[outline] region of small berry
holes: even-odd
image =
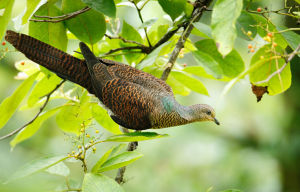
[[[5,40],[4,42],[3,40],[2,45],[5,46],[6,44]]]
[[[92,149],[94,153],[96,152],[96,148],[95,147]]]
[[[80,158],[83,159],[84,159],[84,155],[81,155]]]
[[[68,154],[69,159],[71,156],[72,158],[71,154]]]
[[[257,12],[261,12],[262,10],[262,8],[258,7],[257,10]]]
[[[75,154],[75,151],[72,151],[72,154]]]
[[[25,63],[23,60],[20,64],[23,66]]]
[[[111,21],[109,19],[105,19],[105,22],[108,23]]]
[[[94,143],[94,140],[90,140],[90,143]]]
[[[264,56],[260,56],[261,61],[263,58],[264,60]]]
[[[79,155],[77,153],[74,157],[77,159],[78,159]]]
[[[8,48],[6,46],[5,51],[8,52]]]
[[[271,38],[269,36],[265,36],[263,39],[268,42],[271,42]]]
[[[84,127],[84,124],[82,122],[81,127]]]
[[[250,51],[251,53],[255,52],[255,49],[252,48]]]
[[[185,63],[184,62],[183,67],[186,67],[188,65]]]
[[[274,47],[278,46],[277,45],[276,41],[275,43],[274,41],[272,45],[274,46],[272,47]]]
[[[96,130],[95,133],[99,133],[99,130]]]
[[[81,128],[80,131],[81,132],[83,133],[84,132],[84,128]]]
[[[248,36],[251,36],[252,34],[251,30],[250,32],[249,30],[247,33]]]
[[[248,49],[252,49],[250,48],[254,47],[250,44],[248,44]]]
[[[269,32],[267,35],[267,36],[272,37],[273,37],[273,33]]]
[[[79,150],[81,148],[83,147],[80,145],[77,146]]]
[[[90,135],[88,134],[85,135],[87,136],[85,137],[90,138]]]

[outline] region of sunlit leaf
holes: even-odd
[[[178,94],[184,96],[185,96],[189,95],[191,91],[185,86],[183,82],[178,81],[173,75],[173,73],[171,73],[168,78],[166,82],[167,84],[171,86],[172,89],[174,94]]]
[[[195,22],[197,23],[193,23],[194,27],[195,27],[192,32],[192,34],[202,37],[207,38],[211,38],[211,30],[210,26],[200,22]]]
[[[34,122],[30,124],[26,127],[20,132],[17,135],[10,143],[11,147],[13,148],[19,143],[29,138],[35,134],[39,129],[44,121],[48,119],[56,113],[61,107],[57,107],[57,108],[52,109],[44,113],[38,117],[36,118]]]
[[[102,13],[110,17],[115,17],[116,13],[116,8],[115,4],[113,0],[81,0],[90,7],[97,11]]]
[[[238,18],[240,16],[243,5],[243,0],[217,0],[213,8],[211,25],[212,29],[212,35],[214,39],[218,46],[218,51],[224,56],[225,56],[229,53],[230,53],[234,46],[234,43],[237,35],[236,33],[236,29],[235,25]]]
[[[115,142],[130,142],[141,141],[155,139],[168,136],[167,134],[158,134],[154,132],[134,132],[130,133],[127,133],[118,135],[114,135],[107,138],[105,141],[106,142],[110,141]]]
[[[143,68],[151,65],[154,64],[154,63],[157,58],[159,53],[163,47],[167,44],[169,43],[165,43],[161,45],[145,57],[142,62],[141,62],[135,67],[138,69],[143,69]]]
[[[231,78],[235,77],[243,71],[245,67],[244,62],[242,58],[236,50],[232,50],[226,57],[224,57],[217,51],[217,47],[213,40],[209,39],[207,39],[196,42],[195,45],[199,51],[203,52],[209,55],[216,61],[217,61],[222,70],[224,75]]]
[[[127,151],[129,152],[124,152],[111,158],[102,164],[102,166],[96,171],[101,172],[102,172],[111,170],[120,168],[121,167],[126,166],[131,163],[135,161],[143,156],[141,153],[134,151]]]
[[[256,82],[262,81],[266,79],[274,72],[279,70],[285,62],[286,61],[282,58],[277,58],[275,57],[279,53],[284,54],[284,50],[279,46],[276,47],[276,55],[274,53],[275,50],[272,50],[271,45],[265,45],[265,46],[258,50],[253,56],[251,60],[251,65],[254,65],[261,60],[262,57],[266,58],[270,58],[274,57],[272,60],[264,62],[263,65],[262,65],[251,73],[250,74],[250,82],[258,86],[268,86],[268,91],[270,95],[275,95],[280,93],[286,90],[290,87],[291,83],[291,77],[290,64],[287,64],[287,65],[282,72],[277,75],[273,76],[268,82],[259,84]]]
[[[40,81],[36,84],[29,97],[27,101],[28,106],[30,107],[32,106],[37,102],[44,96],[50,92],[60,83],[61,79],[54,74],[50,75],[52,76],[46,76]]]
[[[172,74],[175,78],[177,80],[180,82],[181,82],[187,87],[193,91],[194,91],[201,94],[208,95],[209,95],[207,90],[200,80],[199,80],[195,78],[194,77],[182,72],[179,72],[173,71]]]
[[[119,125],[114,122],[110,117],[107,111],[97,104],[93,104],[92,107],[92,115],[99,124],[104,128],[114,134],[120,134],[122,133],[119,128]]]
[[[93,10],[90,10],[82,14],[78,15],[74,18],[66,20],[65,22],[68,29],[81,41],[85,42],[89,44],[93,44],[97,42],[104,36],[106,29],[106,24],[105,19],[103,15],[97,11]],[[86,5],[79,0],[63,0],[62,5],[62,9],[65,14],[80,10],[81,9],[85,7]]]
[[[43,157],[32,161],[25,165],[19,170],[12,175],[9,179],[8,182],[14,180],[22,178],[33,174],[38,172],[43,171],[67,159],[67,157],[63,156],[53,156],[49,157]]]
[[[2,128],[7,122],[15,112],[22,101],[29,91],[34,81],[39,73],[38,71],[37,73],[36,73],[32,75],[28,78],[16,89],[12,95],[8,97],[3,101],[2,102],[0,106],[0,128]]]
[[[13,6],[14,2],[14,0],[1,0],[0,6],[0,10],[5,10],[2,12],[4,13],[0,15],[0,38],[1,40],[6,30],[7,25],[10,20]]]
[[[57,23],[45,22],[36,22],[30,21],[29,24],[29,35],[55,47],[61,50],[66,51],[67,46],[67,42],[66,29],[63,23],[61,22]],[[53,3],[49,2],[40,7],[34,14],[36,15],[43,16],[57,16],[62,15],[62,13]],[[32,17],[34,18],[32,19],[42,19],[40,18]]]
[[[77,134],[78,136],[80,133],[81,126],[83,123],[85,127],[86,126],[90,125],[92,117],[91,110],[90,111],[91,104],[89,103],[84,104],[74,103],[76,104],[67,103],[70,105],[64,105],[56,117],[56,121],[58,125],[63,131]]]
[[[216,78],[221,78],[221,77],[223,73],[222,68],[220,67],[218,62],[212,57],[208,54],[201,51],[195,51],[193,52],[192,52],[194,57],[198,64],[205,68],[208,73],[212,75]]]
[[[70,173],[70,169],[62,162],[58,163],[56,165],[49,167],[46,171],[51,174],[63,176],[65,177],[69,175]]]
[[[82,192],[124,192],[124,191],[120,185],[114,180],[106,176],[101,174],[87,173],[86,173],[83,180],[82,187]]]
[[[91,171],[93,173],[97,173],[98,170],[102,165],[109,157],[111,153],[115,147],[113,147],[111,148],[103,154],[103,155],[97,162],[93,167]]]
[[[29,18],[33,13],[37,7],[40,3],[41,0],[27,0],[26,7],[26,11],[22,18],[22,24],[28,23],[27,22]]]

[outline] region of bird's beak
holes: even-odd
[[[220,125],[220,122],[215,118],[214,117],[214,122],[218,125]]]

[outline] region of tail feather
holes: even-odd
[[[32,37],[9,30],[6,33],[5,40],[12,44],[15,48],[21,52],[29,59],[45,67],[59,76],[63,78],[71,81],[82,86],[87,89],[91,93],[95,93],[92,87],[91,78],[84,60],[81,60],[60,50],[38,40]]]

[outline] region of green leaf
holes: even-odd
[[[39,4],[41,0],[27,0],[26,9],[26,11],[22,18],[22,25],[23,25],[27,23],[30,16],[32,15],[36,8]]]
[[[291,75],[290,64],[288,63],[286,67],[284,69],[280,74],[273,77],[269,81],[265,83],[257,84],[256,82],[262,81],[268,78],[271,74],[279,69],[285,62],[286,61],[282,58],[275,58],[269,61],[264,61],[262,65],[258,68],[252,72],[250,74],[250,82],[258,86],[268,86],[268,91],[270,95],[275,95],[283,92],[289,88],[291,84]],[[265,45],[265,46],[258,50],[253,56],[251,60],[251,66],[254,65],[261,60],[260,58],[262,57],[267,58],[271,58],[277,55],[278,55],[278,53],[283,55],[284,53],[284,49],[279,46],[276,47],[276,50],[277,54],[275,55],[274,52],[275,50],[272,50],[271,45]]]
[[[67,157],[61,156],[51,156],[49,157],[43,157],[32,161],[25,165],[19,170],[12,175],[8,181],[9,182],[13,180],[19,179],[33,174],[38,172],[43,171],[63,161],[67,159]]]
[[[58,175],[66,177],[70,174],[70,169],[62,162],[58,163],[56,165],[49,167],[46,171],[51,174]]]
[[[29,24],[29,35],[55,47],[61,50],[66,51],[67,45],[68,39],[67,41],[66,29],[63,23],[61,22],[57,23],[43,22],[36,22],[30,21]],[[48,2],[42,6],[34,13],[35,15],[44,16],[58,16],[62,15],[62,12],[52,3]],[[40,18],[32,17],[34,18],[32,19],[42,19]]]
[[[210,26],[200,22],[195,22],[197,23],[193,23],[194,27],[195,27],[192,32],[192,34],[202,37],[207,38],[211,38],[211,30]]]
[[[7,122],[15,112],[22,101],[26,95],[29,91],[36,78],[39,73],[40,72],[36,72],[36,73],[27,78],[16,90],[12,95],[8,97],[1,103],[0,108],[0,128],[2,128]]]
[[[183,11],[185,11],[186,1],[187,0],[158,0],[159,4],[160,4],[164,11],[165,12],[171,17],[173,21],[179,16],[180,16]]]
[[[294,50],[300,45],[300,35],[299,35],[293,31],[284,31],[286,32],[281,32],[281,34],[285,39],[291,48]],[[284,26],[277,26],[277,29],[280,31],[287,30],[288,28]],[[297,55],[300,57],[300,54]]]
[[[198,64],[199,64],[206,69],[207,72],[212,75],[216,78],[221,78],[223,71],[222,73],[222,68],[220,67],[218,62],[214,60],[215,59],[208,54],[200,51],[195,51],[191,53],[193,54],[193,55]]]
[[[158,134],[154,132],[133,132],[131,133],[127,133],[118,135],[114,135],[107,138],[104,142],[130,142],[141,141],[155,139],[168,136],[167,134]]]
[[[300,4],[300,0],[293,0],[296,2]]]
[[[128,166],[126,165],[130,164],[143,156],[141,153],[134,151],[127,151],[129,152],[124,152],[116,156],[111,158],[104,163],[102,165],[97,171],[100,172],[108,171],[110,170],[117,169],[121,167]]]
[[[117,154],[127,146],[125,143],[122,143],[117,146],[115,146],[110,154],[110,157],[112,157],[116,155]]]
[[[66,20],[65,22],[67,27],[79,40],[87,43],[92,45],[99,41],[104,35],[106,31],[106,25],[104,15],[94,10],[90,10],[82,14],[78,15],[74,18]],[[62,5],[62,9],[64,14],[65,14],[77,11],[85,7],[86,5],[79,0],[63,0]]]
[[[141,43],[143,43],[143,40],[139,33],[135,28],[130,25],[124,20],[123,22],[123,26],[121,36],[127,40],[132,40]],[[142,54],[133,53],[131,54],[125,54],[125,57],[129,64],[137,60],[141,55]],[[120,41],[120,45],[121,47],[136,46],[136,44],[129,43],[125,43],[122,41]],[[124,50],[123,52],[130,52],[130,50],[128,51]]]
[[[122,133],[119,128],[119,125],[114,122],[110,117],[107,111],[101,107],[97,104],[93,104],[92,107],[92,115],[99,124],[104,128],[110,132],[114,134],[120,134]]]
[[[177,80],[180,82],[181,82],[187,87],[193,91],[194,91],[201,94],[208,95],[209,95],[207,90],[200,80],[197,79],[183,72],[179,72],[173,71],[172,74],[175,78]]]
[[[274,37],[273,40],[279,45],[283,48],[284,48],[287,46],[287,42],[286,41],[283,37],[282,34],[278,33],[276,32],[278,32],[274,24],[269,20],[268,20],[264,17],[260,15],[255,14],[251,14],[252,16],[256,21],[258,26],[257,27],[257,32],[261,37],[265,37],[266,36],[268,32],[275,32],[273,33]],[[264,30],[267,29],[268,29],[268,31]]]
[[[185,8],[184,11],[186,15],[188,18],[191,17],[192,13],[194,9],[194,7],[190,2],[186,2],[185,4]]]
[[[81,104],[77,103],[75,104],[67,103],[70,105],[64,105],[56,117],[56,121],[58,125],[63,131],[71,133],[74,133],[78,135],[80,134],[81,125],[83,122],[85,126],[86,126],[90,125],[92,116],[90,108],[91,104],[89,103]]]
[[[200,66],[190,66],[186,67],[182,70],[185,72],[195,75],[199,77],[202,77],[214,79],[214,77],[206,72],[204,68]]]
[[[222,70],[224,75],[231,78],[235,77],[243,71],[245,67],[244,62],[242,58],[236,50],[232,50],[226,57],[223,57],[217,50],[216,44],[215,44],[213,40],[209,39],[207,39],[196,42],[195,45],[199,51],[203,52],[211,56],[214,60],[218,62]]]
[[[19,143],[29,138],[35,134],[39,129],[44,121],[48,119],[56,113],[61,107],[57,107],[57,108],[52,109],[44,113],[36,118],[34,122],[25,127],[22,131],[18,133],[16,137],[10,142],[11,147],[13,148]]]
[[[233,189],[226,189],[228,190],[218,191],[221,192],[243,192],[241,190]]]
[[[106,176],[101,174],[87,173],[86,173],[83,180],[82,187],[82,192],[124,192],[124,191],[120,185],[114,180]]]
[[[146,21],[141,25],[140,24],[139,29],[146,28],[151,26],[159,19],[157,18],[154,18],[150,19]]]
[[[171,86],[172,89],[174,94],[179,94],[183,96],[186,96],[190,94],[190,89],[187,88],[184,84],[184,83],[177,80],[176,79],[173,75],[171,72],[166,82],[167,84]]]
[[[230,53],[234,46],[234,43],[237,35],[236,33],[236,29],[235,25],[238,18],[240,16],[243,5],[243,0],[218,0],[215,4],[213,8],[211,25],[212,29],[212,35],[214,39],[218,46],[218,51],[224,56],[225,56],[229,53]]]
[[[0,38],[1,40],[6,30],[7,25],[11,18],[12,8],[13,8],[14,0],[1,0],[0,7],[0,9],[2,12],[4,8],[4,10],[3,14],[0,14],[0,24],[1,22],[0,29]]]
[[[158,56],[158,55],[164,46],[168,44],[170,42],[167,42],[161,45],[145,57],[136,67],[136,68],[141,70],[142,69],[148,66],[151,66],[156,60]]]
[[[236,23],[237,32],[238,36],[246,40],[252,40],[248,37],[247,32],[250,31],[252,32],[252,37],[255,37],[257,32],[256,27],[254,27],[257,23],[255,19],[252,16],[252,15],[245,11],[242,11],[241,14],[238,19]]]
[[[54,74],[49,75],[51,76],[46,75],[43,79],[36,84],[27,101],[28,106],[31,107],[35,104],[44,96],[50,92],[60,83],[61,79]]]
[[[115,4],[113,0],[81,0],[90,7],[97,11],[106,15],[110,17],[115,17],[116,15],[116,8]]]
[[[93,173],[97,173],[98,170],[101,166],[109,157],[115,147],[114,146],[107,151],[105,153],[97,162],[93,167],[91,171]]]

